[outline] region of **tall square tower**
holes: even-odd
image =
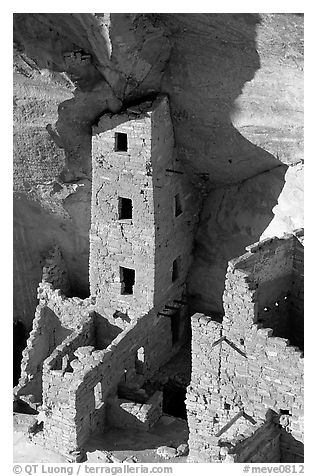
[[[174,156],[174,137],[167,96],[159,96],[156,100],[131,107],[117,115],[105,114],[93,129],[92,188],[92,221],[90,235],[90,278],[91,294],[97,297],[97,307],[110,322],[135,319],[154,309],[158,310],[173,299],[180,299],[185,289],[185,283],[189,265],[198,207],[196,193],[180,163]]]

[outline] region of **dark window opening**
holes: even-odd
[[[226,403],[224,403],[224,409],[228,411],[232,408],[231,407],[230,404]]]
[[[180,337],[180,331],[181,315],[180,310],[177,310],[171,317],[171,323],[172,341],[172,345],[176,344],[179,341]]]
[[[43,431],[44,427],[44,424],[42,420],[40,423],[36,422],[29,429],[29,433],[33,435],[34,435]]]
[[[180,215],[182,212],[182,206],[180,198],[180,194],[176,194],[174,198],[175,215],[176,217]]]
[[[25,325],[21,321],[17,320],[13,324],[13,382],[14,386],[18,384],[19,379],[21,375],[21,370],[22,352],[25,348],[27,339],[27,333]]]
[[[133,287],[135,283],[135,270],[127,268],[121,267],[120,268],[120,280],[122,284],[121,293],[122,294],[133,294]]]
[[[125,198],[119,197],[118,207],[119,215],[119,219],[132,219],[132,200],[128,198]]]
[[[128,147],[127,134],[123,133],[115,133],[115,151],[127,151],[128,149]]]
[[[169,415],[186,420],[187,420],[187,415],[185,402],[186,396],[186,388],[178,385],[170,381],[164,386],[163,391],[163,412]]]
[[[172,272],[172,280],[173,282],[177,280],[179,276],[180,264],[180,258],[178,258],[173,261]]]

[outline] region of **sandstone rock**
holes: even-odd
[[[96,450],[92,452],[87,452],[87,461],[90,462],[98,462],[111,463],[112,461],[110,455],[107,451],[97,450]]]
[[[180,445],[177,448],[177,456],[184,456],[188,454],[189,448],[189,447],[187,443],[184,443]]]
[[[15,253],[14,270],[15,316],[22,316],[29,328],[36,305],[36,287],[41,275],[41,253],[51,246],[51,236],[59,244],[70,273],[70,283],[78,294],[89,295],[88,267],[90,212],[91,124],[103,111],[117,112],[126,101],[142,102],[144,96],[163,91],[170,96],[176,153],[203,194],[207,193],[200,227],[198,231],[190,289],[200,310],[222,311],[220,302],[226,262],[266,232],[270,234],[302,225],[302,187],[292,166],[279,187],[272,171],[281,164],[298,164],[303,158],[302,130],[303,100],[303,17],[295,14],[47,14],[22,14],[14,14],[14,39],[18,48],[15,55],[14,92],[14,121],[15,125],[14,164],[15,205],[14,212],[14,247]],[[221,188],[231,184],[233,194]],[[220,251],[215,244],[215,236],[222,245]],[[207,194],[216,188],[220,190],[219,194]],[[29,300],[22,298],[28,292]],[[207,298],[211,288],[213,295]]]
[[[125,458],[123,461],[123,463],[137,463],[138,461],[137,457],[133,456],[132,456]]]
[[[173,458],[177,456],[177,450],[174,448],[166,446],[160,446],[162,447],[158,447],[156,451],[157,455],[165,459],[169,459]]]
[[[75,356],[79,358],[79,360],[84,359],[88,356],[91,355],[95,348],[94,346],[85,346],[83,347],[79,347],[74,353]]]

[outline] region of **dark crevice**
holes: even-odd
[[[18,382],[21,375],[21,371],[22,351],[26,348],[27,334],[28,334],[25,326],[20,320],[15,320],[13,324],[13,385],[16,386]]]

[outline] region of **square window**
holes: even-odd
[[[135,271],[136,270],[127,268],[121,267],[120,268],[120,273],[121,289],[121,293],[122,295],[133,294],[133,289],[135,282]]]
[[[123,133],[115,133],[115,151],[127,151],[128,149],[128,147],[127,134]]]
[[[119,219],[132,219],[132,200],[128,198],[119,197],[118,201],[118,205]]]

